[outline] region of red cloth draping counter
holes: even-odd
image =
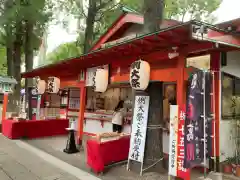
[[[65,119],[61,119],[41,120],[37,120],[19,121],[11,120],[7,119],[2,121],[2,134],[10,139],[17,139],[25,137],[30,139],[35,138],[45,137],[52,136],[60,135],[64,135],[68,133],[66,129],[69,125],[69,120]]]
[[[128,135],[127,137],[123,137],[117,140],[110,141],[101,143],[96,140],[88,140],[87,143],[87,163],[90,168],[96,173],[99,173],[104,171],[104,166],[105,166],[118,162],[123,161],[128,159],[129,148],[130,144],[130,138]]]
[[[22,137],[24,133],[25,129],[25,121],[19,121],[19,122],[14,120],[6,119],[8,120],[3,120],[2,123],[2,133],[4,136],[9,138],[10,139],[18,139]]]

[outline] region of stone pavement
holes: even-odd
[[[19,140],[9,140],[0,134],[0,180],[102,180],[164,180],[168,180],[166,174],[162,175],[155,173],[146,173],[141,177],[131,172],[126,171],[126,166],[114,167],[103,176],[99,178],[87,172],[86,173],[87,169],[82,170],[78,168],[59,159],[49,154],[44,152],[33,146]],[[226,177],[222,180],[234,180],[231,178],[226,178]],[[79,162],[78,156],[72,156]],[[195,175],[190,179],[198,179]]]
[[[53,158],[47,157],[50,161],[48,162],[44,160],[44,155],[39,152],[28,151],[20,141],[9,140],[0,134],[0,180],[80,180],[100,180],[100,179],[80,170],[77,170],[64,164],[62,164]],[[68,173],[70,168],[74,172]]]

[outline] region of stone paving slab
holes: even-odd
[[[46,161],[32,152],[18,146],[16,141],[6,139],[5,137],[0,134],[0,180],[80,180],[84,180],[88,179],[87,176],[81,177],[76,177]]]

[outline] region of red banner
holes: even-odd
[[[185,155],[184,150],[184,124],[186,115],[184,110],[182,110],[186,108],[183,108],[179,107],[179,112],[178,133],[178,138],[177,159],[177,177],[179,177],[185,180],[190,180],[190,169],[187,169],[183,167]]]

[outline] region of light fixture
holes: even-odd
[[[177,52],[178,47],[172,47],[173,52],[168,53],[169,60],[170,59],[172,59],[179,56],[179,52]]]

